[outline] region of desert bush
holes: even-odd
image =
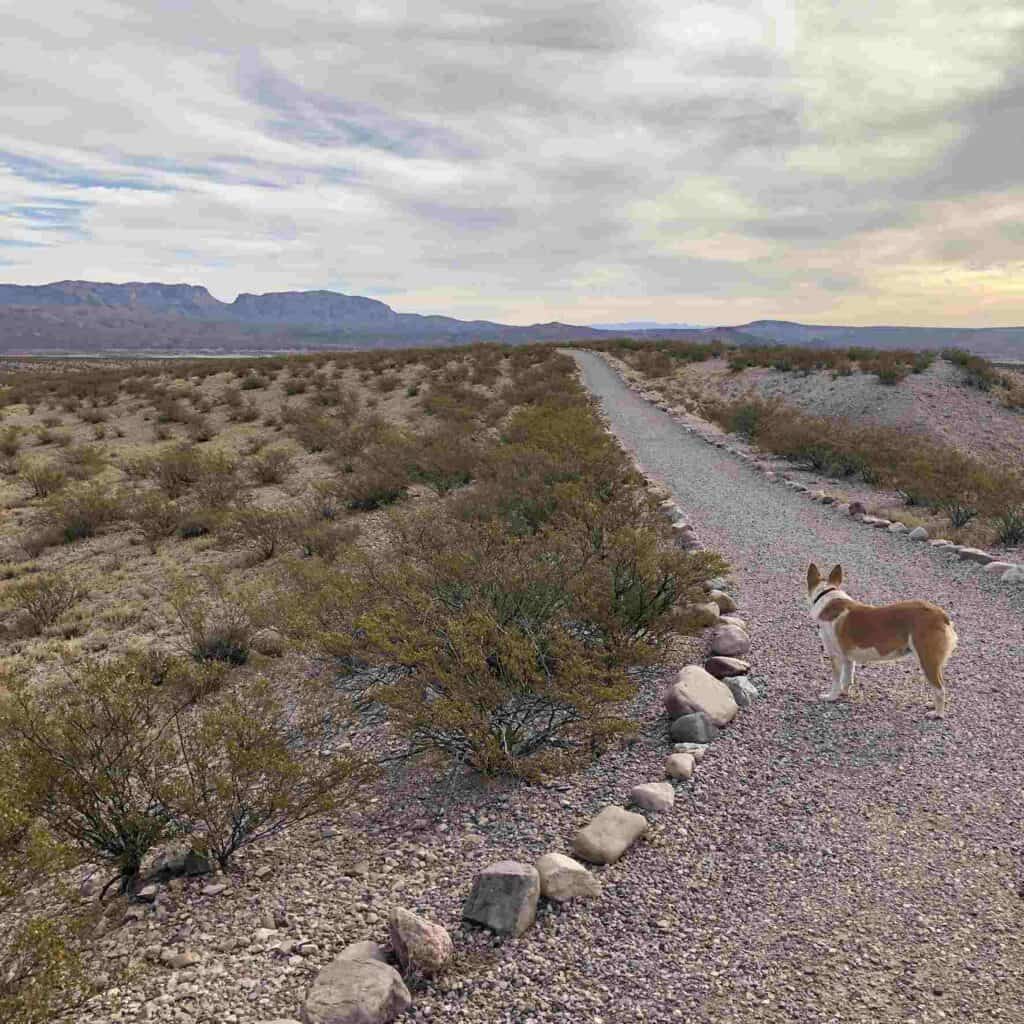
[[[107,466],[107,459],[103,451],[95,445],[82,444],[67,448],[62,455],[63,466],[68,477],[77,480],[87,480],[99,474]]]
[[[329,416],[304,406],[298,407],[286,407],[282,409],[281,418],[289,435],[293,437],[307,451],[311,453],[321,452],[330,447],[337,436],[339,424]]]
[[[409,466],[411,479],[426,484],[442,497],[457,488],[466,485],[472,480],[474,468],[480,461],[479,447],[465,431],[449,425],[421,438],[409,441],[405,458]]]
[[[281,483],[291,471],[294,463],[294,455],[290,449],[282,445],[266,447],[250,460],[249,467],[254,477],[258,483],[265,485]]]
[[[960,349],[947,349],[942,352],[943,357],[948,361],[961,368],[964,375],[964,382],[969,386],[984,391],[991,391],[995,386],[1004,383],[1002,374],[987,360],[981,357]]]
[[[255,629],[249,609],[250,603],[242,593],[229,585],[222,570],[208,569],[199,575],[187,577],[180,574],[172,578],[168,591],[168,602],[183,632],[185,650],[197,662],[222,662],[238,665],[244,664],[248,659]]]
[[[328,562],[334,562],[341,551],[355,540],[359,533],[358,527],[354,524],[340,524],[308,516],[295,518],[292,528],[292,539],[304,557],[315,557]]]
[[[372,775],[368,761],[354,752],[346,737],[350,715],[347,702],[336,687],[307,680],[283,692],[264,678],[243,678],[193,707],[180,710],[175,721],[183,770],[174,774],[163,795],[181,829],[192,836],[193,845],[227,870],[234,855],[242,849],[276,835],[301,822],[321,816],[352,800]]]
[[[130,502],[128,519],[140,532],[152,551],[156,550],[158,542],[172,535],[181,525],[183,514],[182,508],[164,493],[160,491],[135,492]]]
[[[102,527],[116,521],[123,514],[124,500],[121,492],[97,481],[66,486],[63,490],[52,494],[46,499],[41,514],[41,523],[59,532],[65,543],[92,537]]]
[[[14,458],[19,452],[21,445],[21,431],[19,427],[15,425],[8,425],[0,430],[0,454],[7,458]]]
[[[54,623],[82,599],[89,592],[73,575],[60,572],[46,572],[24,578],[10,585],[0,593],[0,600],[5,607],[21,612],[27,619],[36,635]]]
[[[250,506],[232,510],[225,514],[219,526],[219,531],[226,543],[246,546],[261,562],[270,559],[284,543],[294,536],[296,513],[290,509],[269,509]]]
[[[91,424],[97,424],[105,422],[108,418],[108,414],[104,409],[94,406],[80,410],[79,417],[83,422]]]
[[[60,463],[54,460],[36,459],[21,459],[18,464],[18,475],[22,482],[29,486],[36,497],[44,498],[63,487],[67,481],[67,473],[65,467]]]
[[[7,1024],[40,1024],[57,1019],[61,1012],[74,1006],[88,994],[80,951],[80,939],[86,920],[71,895],[60,885],[60,873],[73,862],[68,852],[41,823],[24,780],[19,775],[19,767],[9,755],[4,739],[0,739],[0,919],[6,924],[0,933],[0,1019]],[[30,895],[44,885],[48,893],[45,905]]]

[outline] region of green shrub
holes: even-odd
[[[63,487],[67,481],[67,472],[64,466],[54,460],[34,459],[22,459],[18,465],[18,474],[23,483],[29,486],[36,497],[44,498]]]
[[[252,637],[256,630],[251,617],[249,601],[237,590],[229,586],[222,571],[209,569],[198,575],[187,577],[180,575],[173,578],[168,593],[168,602],[184,633],[184,647],[191,657],[198,662],[223,662],[235,665],[244,664],[249,658]]]
[[[123,512],[123,497],[121,493],[98,481],[71,485],[56,493],[50,495],[45,501],[41,517],[43,524],[59,532],[66,544],[94,536],[99,529],[119,519]]]
[[[74,576],[59,572],[47,572],[27,577],[10,585],[0,593],[0,599],[6,607],[20,611],[28,620],[36,634],[54,623],[82,599],[89,592]]]
[[[294,464],[294,456],[290,448],[280,445],[265,448],[249,462],[249,467],[257,482],[264,485],[281,483],[289,474]]]

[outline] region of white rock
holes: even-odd
[[[993,561],[983,567],[983,571],[987,574],[999,575],[1000,577],[1006,572],[1015,567],[1015,563],[1000,561]]]
[[[676,682],[670,687],[665,700],[665,709],[673,718],[701,710],[717,726],[727,725],[735,716],[739,709],[728,686],[698,665],[689,665],[680,670]]]
[[[671,754],[666,761],[665,769],[666,773],[670,778],[687,780],[693,777],[695,766],[695,759],[692,753],[685,752]]]
[[[647,820],[642,815],[628,811],[616,805],[608,805],[574,836],[573,849],[576,854],[588,862],[600,864],[614,864],[648,828]]]
[[[581,863],[559,852],[552,852],[544,855],[536,862],[535,866],[540,878],[542,896],[550,900],[561,903],[577,898],[593,898],[601,895],[601,884]]]
[[[632,803],[646,810],[654,812],[663,812],[671,809],[674,804],[675,793],[670,783],[665,782],[641,784],[633,787],[630,792],[630,799]]]

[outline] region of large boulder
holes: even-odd
[[[580,857],[589,862],[599,864],[611,864],[616,862],[648,828],[647,820],[640,814],[630,812],[616,805],[609,805],[596,815],[591,822],[577,833],[573,841],[573,851]]]
[[[502,861],[490,865],[476,876],[470,893],[464,905],[462,915],[464,919],[481,925],[499,934],[517,936],[525,932],[534,922],[540,891],[540,880],[537,870],[531,865],[513,861]]]
[[[651,812],[663,812],[671,809],[674,804],[675,794],[674,790],[670,783],[664,782],[639,784],[635,786],[630,790],[630,799],[633,804]]]
[[[705,670],[717,679],[723,679],[729,676],[748,674],[750,667],[749,663],[741,659],[721,656],[713,656],[706,659],[704,666]]]
[[[670,725],[670,735],[673,741],[678,743],[685,742],[701,744],[706,744],[711,742],[719,736],[719,729],[702,711],[680,716]]]
[[[411,1005],[411,996],[398,972],[391,966],[372,960],[337,957],[317,974],[302,1006],[300,1018],[304,1024],[389,1024]]]
[[[544,855],[537,861],[535,866],[540,878],[541,892],[544,897],[555,902],[563,903],[578,898],[593,898],[601,895],[601,883],[580,863],[567,855],[557,852],[552,852]]]
[[[737,704],[727,686],[700,666],[690,665],[680,670],[676,682],[670,687],[665,700],[666,711],[674,718],[697,711],[703,711],[716,726],[723,726],[732,721],[738,710]]]
[[[411,970],[424,975],[432,975],[440,970],[453,953],[453,943],[448,931],[443,927],[402,908],[393,908],[389,915],[389,930],[390,942],[403,969],[407,971]]]
[[[717,627],[712,636],[711,654],[732,657],[742,657],[750,651],[750,638],[742,628],[731,625]]]

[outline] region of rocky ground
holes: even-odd
[[[659,709],[670,671],[643,673],[634,713],[646,726],[639,740],[558,785],[446,791],[415,778],[394,782],[400,813],[367,807],[332,830],[313,829],[243,857],[238,877],[175,882],[104,940],[102,954],[113,966],[131,965],[136,975],[75,1018],[89,1024],[141,1020],[242,1024],[293,1016],[317,969],[350,941],[385,940],[388,909],[398,904],[447,926],[455,939],[455,959],[439,980],[415,989],[406,1020],[538,1024],[694,1021],[789,1022],[1016,1022],[1024,1001],[1024,839],[1024,773],[1018,724],[1024,688],[1024,593],[897,535],[877,533],[758,476],[736,459],[685,433],[671,418],[629,392],[600,358],[581,353],[584,380],[601,399],[611,425],[652,476],[668,486],[707,544],[732,560],[734,591],[752,633],[754,678],[764,696],[723,732],[669,812],[651,816],[653,827],[618,865],[593,870],[605,886],[602,899],[542,909],[535,927],[517,940],[500,940],[459,920],[475,872],[497,859],[532,861],[549,850],[568,849],[573,833],[607,802],[622,803],[636,782],[659,780],[671,745]],[[837,706],[815,701],[827,674],[804,600],[804,575],[808,561],[843,563],[850,592],[868,602],[927,596],[951,611],[961,644],[950,665],[951,711],[942,724],[923,719],[929,696],[912,661],[863,669],[859,693]]]

